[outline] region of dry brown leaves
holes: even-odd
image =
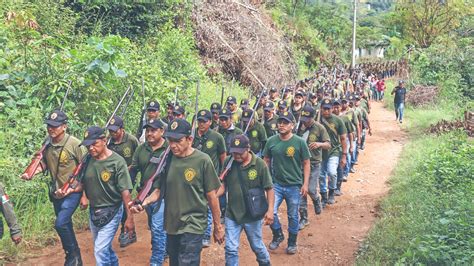
[[[474,112],[466,111],[464,121],[462,119],[458,119],[453,121],[442,120],[436,124],[430,126],[429,131],[431,133],[437,134],[437,135],[449,132],[450,131],[458,129],[464,129],[468,136],[473,137],[474,137]]]
[[[209,75],[213,76],[221,72],[225,73],[228,77],[239,80],[241,84],[255,88],[261,88],[262,84],[267,87],[281,87],[288,84],[294,84],[297,76],[297,66],[288,43],[275,28],[270,19],[262,10],[256,7],[228,0],[224,3],[215,3],[216,1],[205,1],[196,5],[193,11],[193,18],[195,26],[195,37],[201,57],[208,70]]]
[[[414,88],[407,92],[406,101],[409,104],[413,106],[420,106],[434,102],[439,93],[439,88],[435,86],[428,86],[416,85]]]

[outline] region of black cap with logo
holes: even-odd
[[[153,100],[149,102],[147,106],[147,110],[151,110],[158,111],[160,110],[160,105],[158,101],[154,100]]]
[[[232,115],[231,111],[230,111],[226,109],[222,109],[219,114],[219,118],[223,117],[224,118],[230,118]]]
[[[340,105],[341,104],[340,100],[336,98],[336,99],[333,100],[333,105]]]
[[[331,99],[327,98],[326,98],[322,100],[321,104],[321,108],[332,108],[332,103]]]
[[[206,122],[211,120],[212,119],[212,115],[210,111],[206,110],[201,110],[198,112],[197,119],[198,121],[202,121]]]
[[[243,122],[247,122],[251,120],[250,119],[254,111],[252,110],[254,109],[249,108],[245,110],[242,114],[242,120]]]
[[[272,111],[274,108],[274,103],[271,101],[269,101],[265,103],[264,106],[264,111]]]
[[[285,120],[291,123],[295,123],[295,119],[292,113],[287,111],[284,112],[283,112],[279,115],[278,120],[278,121],[281,120]]]
[[[184,119],[177,118],[179,119],[174,119],[168,126],[166,131],[164,135],[167,138],[180,139],[187,136],[190,136],[192,128],[190,124]]]
[[[54,110],[48,117],[45,121],[46,124],[54,127],[58,127],[62,125],[67,123],[67,115],[62,111],[58,110]]]
[[[99,139],[105,138],[106,137],[105,133],[105,129],[97,126],[90,126],[86,131],[84,135],[84,138],[80,145],[87,146],[89,146],[93,144]]]
[[[287,108],[287,102],[283,100],[280,100],[278,103],[278,108]]]
[[[249,104],[249,100],[247,99],[242,99],[240,103],[240,107],[247,108],[248,108]]]
[[[232,104],[236,104],[237,102],[235,97],[233,96],[229,96],[226,101],[227,104],[231,103]]]
[[[239,153],[239,154],[243,153],[249,149],[250,147],[250,143],[248,137],[244,135],[237,135],[233,137],[230,143],[230,147],[229,152],[232,153]]]
[[[210,111],[213,113],[219,113],[222,107],[221,108],[221,104],[217,103],[212,103],[211,106]]]
[[[149,127],[157,129],[157,128],[164,129],[165,126],[163,122],[159,119],[151,119],[147,121],[147,122],[143,127],[143,128],[147,128]]]
[[[109,126],[108,124],[107,129],[115,132],[116,131],[124,126],[123,119],[121,117],[117,116],[113,116],[113,117],[110,121]]]
[[[300,120],[303,122],[307,122],[311,120],[315,117],[316,111],[313,107],[309,105],[305,105],[302,110]]]
[[[180,115],[184,114],[185,112],[184,108],[182,106],[176,105],[175,107],[174,105],[173,114]]]

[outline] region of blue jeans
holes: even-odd
[[[73,227],[72,216],[79,204],[82,194],[81,192],[77,193],[73,193],[61,199],[52,199],[54,210],[56,217],[55,223],[54,227],[60,237],[63,248],[66,252],[71,252],[78,248],[78,243],[76,239]]]
[[[351,157],[351,166],[353,166],[356,162],[357,164],[358,154],[358,146],[357,141],[358,143],[358,138],[356,137],[354,141],[354,149],[353,153]]]
[[[148,225],[150,229],[151,233],[151,248],[152,252],[150,260],[150,265],[162,265],[165,259],[166,251],[166,233],[164,229],[164,206],[165,208],[164,200],[161,200],[162,202],[159,210],[154,213],[153,212],[157,206],[158,202],[148,205],[145,209],[148,216]]]
[[[121,219],[124,211],[123,206],[124,205],[120,205],[119,210],[109,223],[101,228],[96,227],[91,220],[89,222],[91,231],[93,236],[94,248],[94,254],[96,261],[96,265],[100,266],[104,265],[119,265],[118,258],[112,248],[112,242],[120,224]]]
[[[403,102],[401,103],[395,103],[395,108],[396,116],[399,121],[402,121],[403,117],[404,109],[404,104]]]
[[[337,187],[337,170],[339,163],[339,156],[332,156],[327,159],[322,161],[321,165],[320,176],[320,189],[321,193],[324,193],[328,191],[328,186],[330,190],[335,190]],[[327,179],[329,179],[329,183],[328,181]]]
[[[260,264],[270,264],[270,257],[262,238],[262,219],[254,222],[239,224],[227,217],[225,217],[225,258],[227,266],[239,266],[239,255],[240,237],[242,230],[245,230],[246,235],[249,243],[252,250],[255,254],[257,258],[257,262]]]
[[[348,151],[350,151],[350,140],[348,135],[346,139],[347,151],[346,149],[347,154],[346,159],[346,165],[344,169],[343,170],[343,176],[348,176],[350,169],[352,166],[351,162],[352,158],[352,154]]]
[[[296,185],[290,186],[282,186],[276,183],[274,185],[275,198],[274,213],[274,221],[270,228],[276,230],[282,228],[278,216],[278,209],[281,204],[285,200],[287,206],[288,226],[288,231],[293,234],[297,234],[299,230],[299,212],[298,214],[300,199],[300,186]]]
[[[211,238],[212,224],[212,213],[209,207],[208,206],[207,219],[207,227],[204,234],[204,239],[209,239]]]

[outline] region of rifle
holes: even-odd
[[[164,152],[160,156],[158,166],[155,171],[150,177],[145,184],[144,188],[139,192],[137,196],[133,201],[135,205],[141,205],[146,197],[147,197],[149,193],[156,178],[165,170],[166,164],[170,150],[170,146],[168,146]],[[198,104],[199,88],[199,81],[198,81],[196,89],[195,112],[195,119],[194,119],[191,133],[193,138],[194,138],[197,125]],[[159,209],[161,204],[161,200],[164,196],[165,192],[165,187],[162,187],[162,190],[160,191],[160,195],[156,209]]]
[[[251,116],[250,117],[249,121],[246,125],[245,129],[243,133],[245,135],[247,132],[249,128],[250,123],[252,120],[256,112],[256,110],[255,110],[266,91],[267,90],[263,89],[253,107],[253,111],[254,110]],[[219,175],[219,179],[223,181],[225,177],[228,173],[232,166],[234,159],[232,155],[221,174]]]
[[[86,169],[91,157],[91,156],[88,152],[82,159],[80,163],[76,166],[73,172],[68,178],[67,182],[65,183],[61,189],[64,192],[66,192],[70,186],[73,189],[75,189],[77,185],[77,180],[83,175],[83,171]],[[106,129],[109,124],[122,104],[125,98],[129,93],[130,89],[131,91],[131,87],[130,85],[120,100],[112,114],[108,120],[105,126]]]
[[[51,139],[48,137],[46,137],[42,144],[41,148],[36,152],[30,163],[22,175],[26,174],[27,176],[26,180],[30,180],[34,175],[38,167],[43,159],[43,154],[47,146],[51,143]],[[72,82],[71,79],[68,83],[68,86],[64,97],[59,110],[62,111],[64,107],[67,96],[71,87]]]
[[[141,86],[142,90],[142,94],[143,106],[141,114],[141,118],[139,124],[136,135],[137,139],[141,140],[140,139],[142,135],[143,129],[143,125],[145,125],[147,121],[146,116],[146,110],[147,108],[145,98],[145,93],[144,80],[142,76],[142,84]]]

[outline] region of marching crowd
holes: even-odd
[[[150,265],[162,265],[168,256],[170,265],[199,265],[202,248],[210,247],[212,237],[219,244],[225,243],[225,265],[239,265],[240,234],[243,230],[259,265],[271,265],[269,250],[277,250],[286,238],[286,254],[296,254],[298,233],[310,224],[309,211],[321,215],[327,207],[336,204],[336,197],[343,194],[343,185],[355,171],[360,151],[364,150],[366,138],[372,131],[369,115],[374,80],[387,78],[394,74],[389,68],[383,76],[365,72],[360,67],[350,72],[342,67],[332,69],[322,68],[312,76],[292,86],[260,92],[254,105],[250,107],[250,99],[243,99],[239,102],[232,96],[227,97],[224,104],[216,102],[194,114],[192,124],[187,121],[184,107],[175,102],[166,104],[166,113],[162,116],[160,102],[156,100],[149,101],[146,107],[146,119],[136,135],[125,131],[124,119],[115,115],[106,128],[95,126],[89,127],[81,140],[67,133],[68,117],[62,110],[53,110],[45,121],[50,141],[43,153],[43,159],[34,174],[49,171],[51,177],[50,196],[56,216],[54,227],[59,236],[66,255],[65,265],[82,265],[81,252],[73,229],[72,216],[77,208],[89,209],[96,265],[118,265],[119,261],[111,245],[118,229],[120,246],[125,247],[137,241],[134,217],[136,213],[145,212],[151,235],[151,251]],[[10,228],[12,240],[18,244],[21,240],[21,233],[8,198],[0,185],[1,207]],[[142,191],[161,163],[164,168],[152,182],[151,190],[143,201],[134,201],[131,196],[134,189]],[[77,183],[66,190],[62,189],[77,166],[87,156],[86,164]],[[288,232],[283,232],[278,211],[285,200]],[[273,237],[270,243],[263,243],[262,230],[263,225],[270,227]],[[400,101],[404,101],[404,88],[402,81],[393,92]],[[396,110],[397,120],[402,121],[403,111],[403,107]],[[377,95],[374,100],[383,100],[383,93]],[[23,173],[22,178],[28,180],[32,177]],[[308,201],[312,202],[313,208],[308,208]]]

